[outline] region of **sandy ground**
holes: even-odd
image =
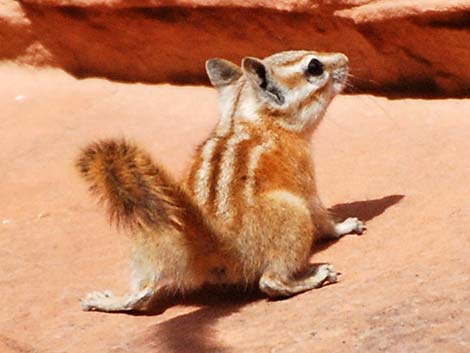
[[[206,353],[213,352],[470,352],[470,346],[470,158],[470,100],[391,100],[369,96],[345,96],[336,98],[314,139],[315,158],[320,189],[325,203],[342,216],[357,215],[367,222],[368,230],[362,237],[348,236],[338,242],[321,245],[311,261],[333,263],[342,273],[339,283],[306,293],[284,301],[269,301],[254,293],[234,293],[211,289],[182,298],[169,298],[162,311],[140,316],[81,312],[78,299],[89,291],[108,288],[116,292],[125,292],[128,281],[127,259],[129,244],[125,236],[108,226],[103,211],[88,194],[85,186],[73,169],[73,161],[79,150],[86,143],[105,136],[126,136],[140,143],[177,175],[181,175],[196,143],[201,140],[217,119],[215,92],[210,88],[118,84],[98,79],[76,80],[58,71],[32,71],[10,66],[0,66],[0,176],[0,353],[65,352],[69,353],[114,352]]]

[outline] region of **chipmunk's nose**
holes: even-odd
[[[348,57],[345,55],[341,53],[331,53],[323,57],[323,63],[331,69],[346,68],[348,67],[349,61]]]
[[[338,66],[346,66],[349,64],[349,60],[347,56],[346,55],[341,53],[337,53],[336,55],[335,53],[335,59],[337,67]]]

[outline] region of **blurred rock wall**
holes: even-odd
[[[278,51],[293,49],[309,49],[323,51],[341,51],[350,56],[353,90],[357,92],[374,92],[382,94],[461,96],[470,96],[470,0],[336,0],[298,1],[186,0],[0,0],[0,60],[39,66],[59,67],[79,77],[101,76],[120,81],[138,82],[207,83],[204,68],[205,59],[212,57],[222,57],[238,63],[245,55],[263,57]]]

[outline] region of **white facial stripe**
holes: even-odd
[[[202,159],[201,165],[196,174],[195,183],[194,189],[197,199],[200,204],[206,204],[209,194],[209,180],[212,169],[211,160],[217,143],[217,139],[211,139],[206,142],[203,148],[201,155]]]
[[[279,53],[267,58],[269,62],[275,65],[281,65],[285,64],[289,62],[299,61],[300,59],[306,55],[311,54],[307,51],[284,51],[286,52]]]
[[[232,215],[230,212],[231,209],[230,204],[230,200],[231,184],[233,179],[236,153],[237,148],[241,142],[250,138],[250,136],[241,126],[237,126],[233,135],[227,142],[226,149],[223,155],[220,170],[219,178],[217,181],[217,192],[216,197],[217,215],[226,219],[230,219]]]
[[[273,140],[267,140],[261,144],[254,147],[251,151],[249,158],[248,165],[247,178],[245,186],[244,194],[246,199],[247,204],[250,206],[254,206],[254,188],[256,171],[258,167],[259,161],[262,155],[271,148],[273,144]]]

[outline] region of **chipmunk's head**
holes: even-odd
[[[296,132],[306,132],[311,131],[321,118],[332,98],[344,88],[348,74],[348,59],[344,54],[336,53],[321,53],[310,51],[288,51],[278,53],[261,60],[253,57],[245,57],[240,68],[236,65],[227,61],[219,59],[208,60],[206,64],[207,71],[212,84],[222,93],[229,91],[235,92],[238,87],[240,98],[234,110],[240,111],[245,115],[251,112],[257,116],[270,118],[283,127]]]

